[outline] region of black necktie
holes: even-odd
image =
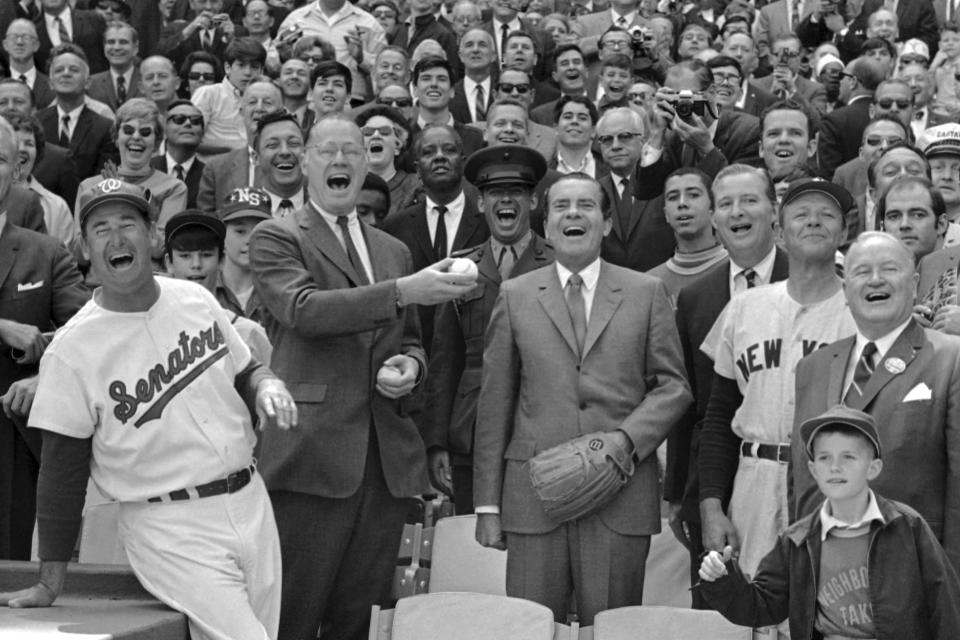
[[[23,83],[29,85],[27,76],[25,74],[21,74],[19,77],[19,80]]]
[[[182,164],[175,164],[174,169],[175,177],[182,182],[185,181],[185,176]]]
[[[126,81],[124,76],[120,75],[117,76],[116,89],[117,97],[118,101],[118,105],[122,105],[127,99],[127,94]]]
[[[508,34],[509,34],[509,26],[505,23],[501,25],[501,36],[500,45],[501,58],[504,58]]]
[[[863,392],[875,369],[873,361],[873,357],[877,352],[877,348],[874,342],[868,342],[864,347],[855,369],[853,379],[844,399],[844,404],[850,404],[862,398]]]
[[[69,114],[65,114],[61,120],[62,125],[60,131],[59,146],[69,148],[70,144],[70,137],[69,128],[70,118]]]
[[[565,298],[577,341],[579,353],[582,357],[584,346],[587,322],[586,317],[585,301],[582,291],[582,278],[577,274],[573,274],[568,278],[565,294]]]
[[[358,276],[358,281],[360,285],[365,285],[369,284],[365,269],[355,245],[350,234],[348,225],[349,221],[349,217],[345,215],[337,216],[337,223],[342,232],[344,244],[348,258]]]
[[[742,273],[745,279],[748,289],[757,286],[757,272],[752,268],[750,269],[745,269]]]
[[[294,205],[290,199],[282,199],[279,204],[277,211],[280,217],[284,217],[290,213],[294,210]]]
[[[436,230],[434,236],[433,249],[435,260],[443,260],[447,255],[447,238],[446,227],[444,217],[448,210],[444,205],[438,205],[434,207],[438,214]]]

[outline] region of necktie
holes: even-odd
[[[122,105],[127,99],[127,94],[126,81],[124,76],[118,74],[116,84],[116,92],[118,101],[118,105]]]
[[[629,202],[632,201],[632,196],[629,190],[629,178],[621,178],[621,188],[620,197],[621,201],[625,201]]]
[[[58,30],[60,40],[61,44],[66,43],[70,43],[71,39],[65,24],[59,15],[55,19]]]
[[[506,280],[510,275],[517,258],[515,250],[513,246],[502,246],[498,261],[498,269],[502,280]]]
[[[501,32],[500,47],[501,59],[503,58],[505,51],[509,29],[508,25],[504,23],[501,26]]]
[[[757,284],[757,273],[753,268],[742,270],[742,273],[747,284],[747,288],[754,288]]]
[[[358,281],[361,286],[369,284],[365,269],[355,245],[350,234],[348,225],[349,219],[347,215],[342,215],[337,217],[337,223],[341,230],[344,244],[348,258],[358,276]]]
[[[28,79],[26,75],[25,74],[21,74],[19,77],[19,80],[23,83],[28,85]]]
[[[485,121],[486,117],[484,94],[484,90],[482,84],[477,84],[476,88],[475,111],[475,122]]]
[[[798,0],[791,0],[790,29],[792,31],[796,30],[800,22],[800,4]]]
[[[437,261],[444,259],[447,255],[447,239],[446,226],[444,217],[448,210],[444,205],[438,205],[434,207],[438,214],[436,230],[434,236],[433,248],[434,256]]]
[[[212,40],[213,40],[211,32],[208,30],[203,30],[201,33],[201,45],[203,49],[208,49],[212,48]]]
[[[868,342],[864,347],[855,369],[853,379],[844,398],[844,403],[849,405],[862,398],[864,390],[874,371],[873,357],[877,352],[877,348],[874,342]]]
[[[59,146],[69,148],[70,144],[70,137],[69,128],[70,118],[69,114],[65,114],[61,120],[62,126],[61,124]]]
[[[582,278],[577,274],[573,274],[568,278],[565,294],[565,299],[573,326],[578,346],[579,353],[582,357],[583,351],[587,324],[585,302],[582,292]]]
[[[182,182],[185,181],[185,175],[182,164],[176,164],[174,167],[174,173],[176,178]]]
[[[282,199],[279,204],[277,212],[280,218],[284,217],[293,212],[294,206],[291,200],[287,199]]]
[[[628,26],[627,23],[626,19],[624,16],[620,16],[617,22],[617,25],[622,28],[626,28]]]

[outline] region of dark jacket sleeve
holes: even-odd
[[[930,626],[936,638],[954,637],[960,627],[960,579],[946,553],[927,523],[923,518],[917,517],[912,521],[914,537],[918,556],[920,561],[920,569],[927,608],[930,615]]]
[[[70,561],[81,526],[81,517],[86,494],[87,481],[89,477],[92,438],[79,439],[44,430],[41,464],[37,490],[37,513],[40,559],[47,561]]]
[[[700,501],[710,498],[725,499],[730,493],[739,458],[738,450],[741,440],[732,430],[732,418],[744,399],[735,380],[715,374],[700,439],[698,467],[700,479]]]

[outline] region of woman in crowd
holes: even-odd
[[[181,83],[180,88],[181,98],[190,99],[199,87],[220,83],[223,78],[223,71],[222,64],[215,55],[205,51],[196,51],[189,54],[185,60],[180,70]]]
[[[357,116],[357,124],[361,127],[368,164],[368,171],[382,178],[390,188],[390,205],[387,216],[401,210],[412,202],[420,181],[416,175],[407,173],[396,168],[397,160],[405,151],[410,132],[407,123],[398,111],[389,107],[379,105],[365,110]]]

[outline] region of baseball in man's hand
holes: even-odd
[[[448,269],[448,273],[463,274],[475,278],[478,276],[478,270],[475,262],[466,258],[455,258]]]
[[[378,370],[377,379],[378,384],[384,384],[391,385],[398,384],[400,379],[402,376],[402,372],[400,368],[394,365],[384,365]]]

